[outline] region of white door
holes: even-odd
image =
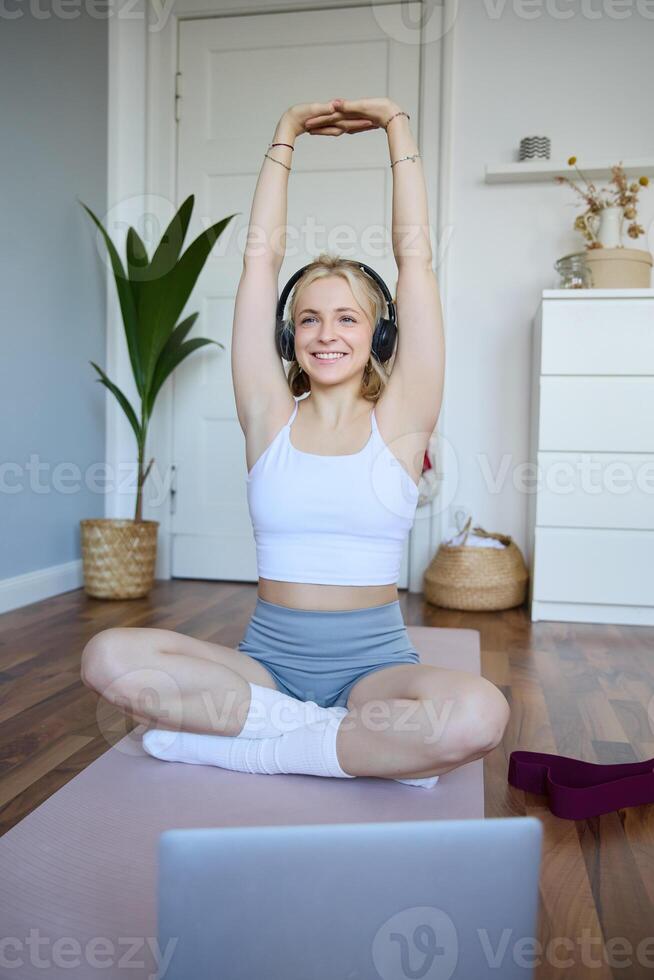
[[[201,311],[190,335],[220,340],[225,350],[212,345],[194,352],[173,374],[174,462],[177,471],[172,520],[172,577],[257,581],[255,546],[246,500],[245,441],[237,419],[229,363],[234,300],[239,277],[252,197],[262,161],[282,111],[296,102],[389,95],[410,113],[413,133],[418,133],[420,45],[403,43],[383,30],[370,7],[185,20],[180,23],[179,65],[177,206],[192,192],[196,202],[185,245],[205,228],[231,214],[237,213],[213,248],[183,315]],[[392,186],[386,134],[379,130],[336,139],[305,135],[296,141],[288,187],[287,253],[280,277],[279,292],[293,272],[325,249],[372,265],[395,294],[395,265],[390,244]],[[398,585],[407,588],[408,542]],[[416,24],[420,3],[410,3],[400,17],[409,15]]]

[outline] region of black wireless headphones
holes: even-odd
[[[383,363],[390,359],[394,350],[397,336],[396,313],[393,301],[386,284],[372,268],[355,260],[355,264],[375,281],[383,293],[388,309],[388,318],[380,316],[374,330],[371,353],[379,362]],[[312,263],[309,263],[294,273],[284,288],[279,298],[276,313],[275,341],[278,353],[284,360],[291,361],[295,359],[294,336],[291,328],[284,320],[284,310],[289,293],[297,281]]]

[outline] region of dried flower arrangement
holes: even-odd
[[[621,207],[625,218],[630,222],[627,228],[627,234],[635,239],[646,232],[637,220],[637,212],[638,194],[641,186],[647,186],[650,179],[646,176],[640,176],[637,181],[628,182],[621,162],[611,168],[611,177],[609,183],[615,187],[603,187],[598,190],[593,183],[586,178],[576,165],[577,159],[574,155],[567,160],[570,166],[574,166],[586,186],[584,190],[567,177],[558,175],[554,178],[558,184],[567,183],[583,198],[587,206],[585,211],[576,218],[572,227],[583,235],[587,242],[587,249],[601,248],[602,246],[588,226],[588,218],[593,215],[598,215],[605,207]]]

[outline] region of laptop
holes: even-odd
[[[158,937],[161,960],[157,980],[448,980],[532,980],[538,952],[537,933],[538,885],[542,838],[542,823],[534,817],[180,829],[162,832],[158,846]]]

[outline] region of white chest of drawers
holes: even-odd
[[[530,479],[526,481],[531,569],[529,599],[532,620],[654,625],[654,289],[624,289],[620,290],[544,290],[534,322],[530,444]]]

